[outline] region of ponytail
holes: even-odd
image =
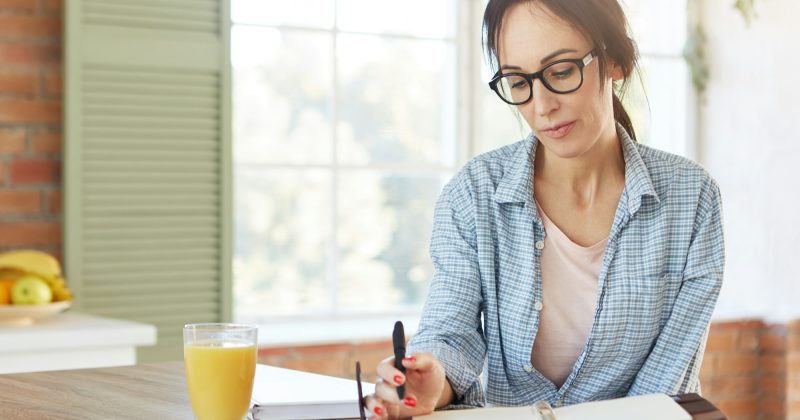
[[[613,93],[613,108],[614,118],[617,123],[621,124],[631,138],[631,139],[636,140],[636,136],[632,122],[621,101],[618,97],[616,93]]]

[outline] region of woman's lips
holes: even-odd
[[[551,138],[558,139],[565,137],[566,135],[570,133],[572,129],[575,125],[575,121],[569,123],[561,125],[553,129],[545,130],[542,131],[543,134]]]

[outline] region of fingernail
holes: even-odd
[[[405,357],[403,360],[411,362],[415,362],[416,360],[417,359],[413,356],[407,356],[409,357]]]
[[[376,415],[381,416],[383,413],[383,409],[381,407],[377,406],[373,408],[373,411]]]
[[[407,397],[403,400],[405,405],[411,407],[416,407],[417,403],[416,399],[415,399],[411,397]]]
[[[403,383],[403,377],[400,375],[395,375],[393,378],[394,382],[399,385]]]

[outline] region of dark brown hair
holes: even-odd
[[[490,0],[486,8],[483,21],[483,34],[485,53],[491,69],[497,70],[499,66],[498,43],[504,16],[511,6],[521,3],[539,3],[555,15],[574,26],[580,32],[593,44],[599,64],[601,79],[604,82],[608,74],[608,65],[611,61],[620,67],[624,75],[623,82],[613,94],[613,108],[615,120],[623,126],[632,138],[636,139],[632,123],[619,97],[624,95],[630,76],[637,69],[638,55],[636,44],[627,34],[627,20],[618,0]]]

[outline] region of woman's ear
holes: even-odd
[[[612,61],[610,64],[610,73],[609,73],[613,81],[616,81],[623,80],[625,76],[623,71],[622,68]]]

